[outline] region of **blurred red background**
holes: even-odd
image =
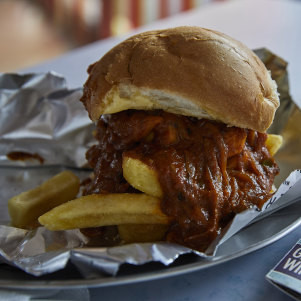
[[[0,53],[0,72],[9,72],[30,66],[59,55],[69,50],[101,39],[126,33],[130,30],[159,19],[198,7],[218,0],[30,0],[0,0],[0,38],[1,42]]]

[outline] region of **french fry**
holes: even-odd
[[[123,224],[118,226],[118,230],[121,240],[125,243],[151,242],[163,240],[168,227],[168,225],[164,224]]]
[[[270,155],[273,156],[276,154],[276,153],[280,148],[283,142],[283,137],[281,135],[269,134],[268,134],[266,142],[266,146],[269,151]]]
[[[13,226],[21,228],[32,228],[39,225],[37,219],[40,216],[51,209],[63,203],[75,198],[79,190],[80,184],[78,177],[69,171],[63,171],[45,182],[37,188],[24,192],[11,198],[8,202],[8,210],[11,218],[11,222]]]
[[[129,184],[135,188],[147,194],[155,197],[162,198],[163,194],[161,187],[159,183],[157,174],[155,170],[154,170],[146,164],[139,160],[130,157],[124,156],[122,165],[123,171],[123,175]]]
[[[169,218],[160,210],[160,199],[144,194],[137,194],[117,193],[115,194],[96,194],[84,196],[61,205],[39,217],[39,222],[50,230],[64,230],[80,228],[86,228],[104,226],[126,224],[165,224],[169,223]]]
[[[138,159],[132,158],[133,157],[124,156],[122,165],[123,169],[123,175],[129,184],[135,188],[147,194],[155,197],[162,198],[163,194],[158,178],[156,171],[146,164]],[[281,146],[283,139],[281,135],[268,134],[266,145],[271,155],[274,156]]]

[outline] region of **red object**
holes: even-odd
[[[182,5],[181,10],[184,11],[191,9],[193,6],[192,0],[182,0]]]
[[[104,0],[102,1],[103,3],[101,13],[100,32],[100,38],[106,38],[111,36],[111,28],[112,10],[112,1],[110,0]]]
[[[167,0],[161,0],[160,3],[160,7],[159,18],[164,18],[168,16],[168,4]]]
[[[141,24],[141,1],[139,0],[130,0],[130,19],[134,28],[139,27]]]

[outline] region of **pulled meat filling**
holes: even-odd
[[[224,124],[204,119],[200,119],[167,113],[163,111],[141,111],[129,110],[115,114],[102,116],[97,125],[96,138],[99,143],[87,151],[87,161],[94,169],[94,177],[86,187],[84,194],[101,193],[120,193],[136,191],[123,179],[122,162],[123,154],[141,160],[156,170],[163,193],[161,208],[164,213],[171,217],[173,221],[169,228],[166,239],[201,251],[205,250],[208,246],[233,217],[237,213],[256,205],[259,209],[271,195],[271,191],[274,178],[279,172],[278,167],[269,153],[265,145],[266,135],[255,131],[233,127],[228,127]]]

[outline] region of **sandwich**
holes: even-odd
[[[123,195],[131,199],[139,196],[155,198],[158,219],[148,220],[145,213],[132,223],[129,214],[122,211],[118,214],[122,220],[118,224],[121,232],[123,226],[130,231],[137,231],[153,224],[165,224],[161,239],[186,246],[203,252],[237,214],[253,206],[260,210],[273,193],[273,181],[279,170],[273,156],[280,144],[280,138],[266,133],[273,120],[279,101],[276,84],[272,79],[270,73],[255,53],[236,40],[219,32],[198,27],[179,27],[170,29],[145,32],[131,37],[116,46],[88,68],[89,77],[84,85],[82,101],[92,121],[96,122],[95,137],[98,142],[87,151],[86,158],[93,171],[93,175],[86,183],[83,190],[83,198],[102,196],[106,198]],[[91,228],[111,226],[113,222],[106,223],[98,222],[77,226]],[[39,218],[41,223],[52,229],[47,219]],[[141,210],[149,205],[140,201]],[[131,203],[127,203],[125,210],[130,210]],[[152,226],[148,232],[156,232]],[[92,213],[87,220],[93,220]],[[109,199],[104,204],[111,204]],[[134,228],[126,227],[134,224]]]

